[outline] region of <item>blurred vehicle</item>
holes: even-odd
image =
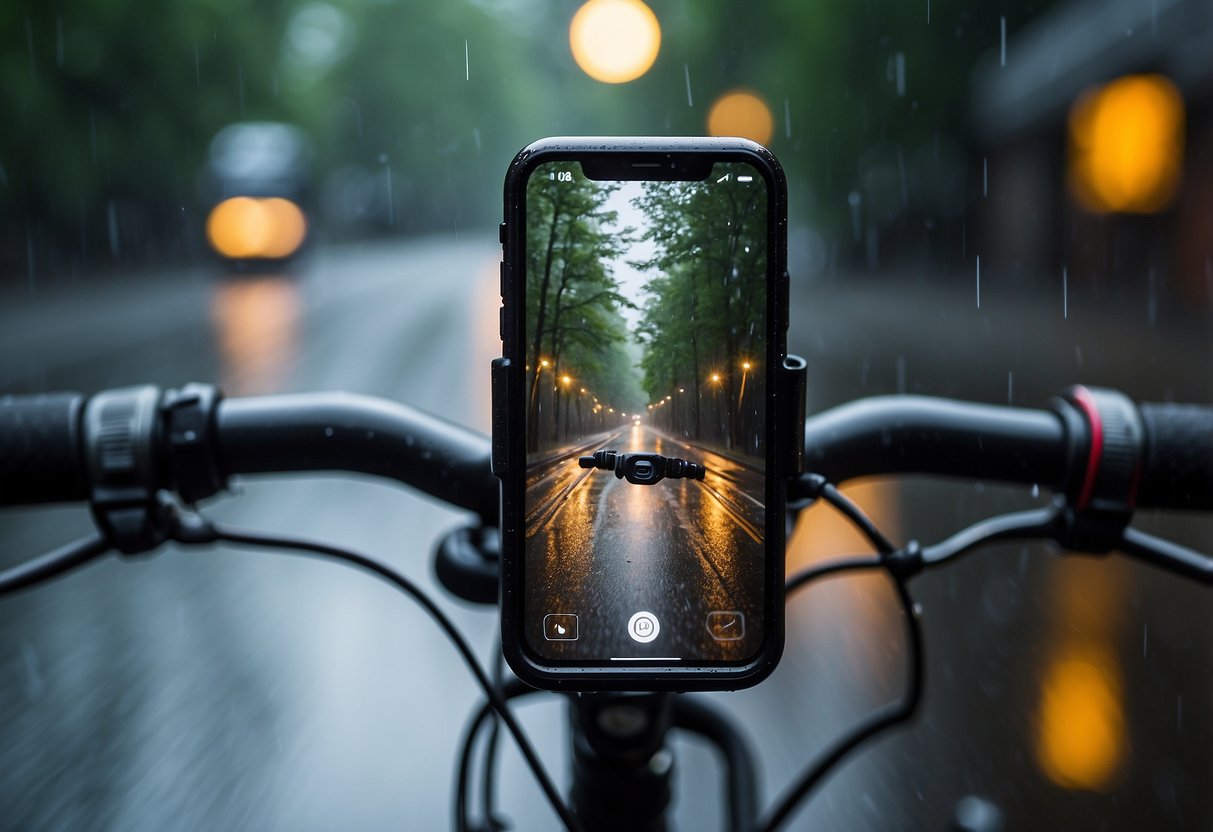
[[[206,169],[208,200],[212,204],[206,220],[206,234],[211,247],[218,255],[238,270],[277,266],[298,254],[308,239],[307,203],[312,186],[312,147],[306,133],[298,127],[278,122],[242,122],[226,126],[211,141]]]

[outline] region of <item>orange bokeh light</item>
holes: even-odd
[[[1184,107],[1182,97],[1172,82],[1160,75],[1137,75],[1123,77],[1083,94],[1072,106],[1069,118],[1070,149],[1069,158],[1069,184],[1074,197],[1085,209],[1098,213],[1118,212],[1151,213],[1165,209],[1174,197],[1179,185],[1183,157]]]
[[[589,0],[575,14],[570,25],[570,48],[577,65],[590,77],[602,82],[616,84],[632,81],[646,73],[655,61],[660,48],[661,38],[660,24],[651,9],[640,0]]]
[[[1047,669],[1043,682],[1036,750],[1041,770],[1053,781],[1064,788],[1101,791],[1109,787],[1124,765],[1127,744],[1119,668],[1112,658],[1099,649],[1074,649],[1061,656]]]
[[[745,90],[735,90],[726,93],[717,99],[710,108],[707,121],[708,134],[714,136],[727,136],[747,138],[764,145],[771,140],[774,129],[774,120],[770,109],[762,98],[755,93]]]
[[[295,253],[302,244],[306,235],[307,225],[303,212],[295,203],[283,198],[256,198],[243,196],[230,198],[216,205],[209,215],[206,229],[209,242],[220,255],[232,259],[284,259]]]

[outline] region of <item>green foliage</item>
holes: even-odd
[[[713,187],[720,172],[753,172],[747,165],[719,165],[707,182],[689,187],[680,182],[650,182],[635,203],[652,221],[644,237],[657,245],[655,256],[635,265],[656,274],[645,286],[649,296],[639,334],[646,348],[643,360],[644,386],[652,402],[659,402],[666,396],[689,396],[681,409],[682,429],[697,440],[710,433],[702,415],[711,403],[713,411],[724,408],[723,439],[731,446],[742,446],[747,420],[762,423],[761,411],[754,412],[752,402],[762,402],[761,367],[766,351],[767,192],[761,177],[745,188]],[[748,382],[748,393],[743,390],[743,378]]]
[[[933,0],[925,2],[790,0],[739,5],[731,0],[651,0],[662,27],[662,51],[649,73],[626,85],[594,82],[576,67],[568,50],[567,27],[578,3],[520,0],[507,3],[338,0],[269,0],[254,4],[209,0],[186,3],[136,3],[131,0],[74,0],[66,5],[14,0],[0,5],[0,271],[25,271],[26,250],[64,262],[113,259],[114,224],[122,258],[159,252],[198,253],[206,206],[196,184],[208,141],[221,127],[238,120],[265,119],[299,123],[315,140],[317,183],[343,167],[378,176],[390,168],[392,218],[370,228],[392,233],[484,227],[498,218],[501,175],[516,149],[542,135],[703,135],[709,108],[718,95],[737,87],[750,87],[767,101],[776,121],[771,145],[789,171],[793,218],[850,239],[849,193],[861,193],[864,224],[903,222],[953,209],[916,193],[914,166],[952,138],[963,142],[971,71],[979,55],[998,48],[1000,17],[1011,33],[1048,2],[1003,7],[974,0]],[[880,210],[871,198],[874,154],[907,168],[907,198]],[[369,230],[332,224],[320,230],[330,238]]]
[[[607,231],[617,223],[617,213],[603,207],[616,187],[577,176],[572,183],[548,179],[542,166],[531,176],[527,188],[527,227],[526,324],[529,403],[528,438],[530,451],[561,437],[561,409],[584,388],[592,401],[623,412],[639,409],[642,400],[631,358],[627,350],[628,333],[619,309],[632,305],[621,293],[609,264],[621,256],[631,240],[630,231]]]

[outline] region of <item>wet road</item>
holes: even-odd
[[[764,510],[763,474],[744,460],[679,442],[650,425],[636,424],[591,437],[531,462],[527,486],[527,584],[534,592],[527,634],[533,647],[549,658],[738,659],[751,654],[762,641],[761,617]],[[700,463],[707,468],[703,481],[666,479],[651,485],[631,484],[608,471],[580,468],[577,457],[601,449],[629,452],[652,452]],[[578,636],[575,641],[545,633],[542,612],[578,616]],[[657,636],[641,643],[630,636],[628,625],[634,613],[649,611],[659,620]],[[714,623],[720,616],[731,616],[735,623]],[[714,634],[709,622],[729,629]]]
[[[224,830],[446,829],[450,789],[464,719],[478,698],[472,681],[430,621],[408,601],[364,576],[322,562],[230,549],[169,550],[151,558],[106,561],[59,582],[0,602],[0,830]],[[942,829],[961,799],[978,794],[1002,808],[1009,829],[1212,829],[1213,619],[1207,590],[1120,558],[1061,557],[1049,547],[1002,544],[914,580],[926,632],[928,690],[917,723],[874,744],[834,774],[787,827],[796,830]],[[12,392],[219,379],[232,393],[333,388],[392,397],[485,431],[489,422],[487,363],[497,351],[498,247],[491,234],[319,250],[292,275],[224,282],[206,268],[5,289],[0,294],[0,387]],[[1031,296],[983,265],[983,307],[974,308],[970,275],[958,284],[869,275],[833,284],[794,283],[790,348],[810,359],[810,412],[856,396],[903,391],[1036,406],[1075,380],[1119,387],[1142,399],[1213,400],[1210,328],[1206,319],[1148,317],[1071,284],[1066,315],[1058,297]],[[764,805],[835,735],[901,691],[905,655],[897,599],[878,576],[859,576],[813,586],[789,600],[786,655],[774,676],[753,690],[712,696],[743,724],[759,754]],[[433,502],[362,478],[250,478],[207,510],[230,523],[339,541],[383,558],[432,589],[429,547],[468,518]],[[857,483],[850,491],[893,538],[932,541],[992,513],[1041,504],[1029,489],[913,480]],[[91,528],[80,507],[0,511],[0,564],[21,561]],[[676,816],[682,829],[719,828],[718,760],[702,743],[678,740]],[[869,548],[825,509],[805,514],[789,545],[788,568]],[[500,772],[501,811],[520,829],[555,829],[556,823],[507,742]],[[558,699],[539,698],[519,712],[559,783],[567,783],[564,711]],[[1152,512],[1139,518],[1142,527],[1211,550],[1213,526],[1207,519]],[[434,591],[486,660],[494,647],[495,614],[456,602]]]

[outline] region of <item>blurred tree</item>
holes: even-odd
[[[727,90],[747,86],[764,99],[776,122],[771,144],[789,172],[793,216],[834,237],[839,258],[862,257],[883,234],[929,250],[955,227],[966,204],[964,144],[969,72],[981,54],[998,50],[1003,19],[1009,35],[1050,2],[1039,0],[1005,6],[972,0],[870,1],[849,4],[796,0],[739,6],[726,0],[651,0],[662,29],[662,49],[650,72],[628,84],[602,84],[578,70],[569,52],[568,25],[579,4],[554,0],[391,2],[276,0],[252,5],[216,0],[180,5],[133,4],[130,0],[75,0],[67,7],[15,0],[0,6],[0,273],[43,278],[96,262],[131,265],[140,260],[199,255],[206,207],[198,195],[197,175],[214,132],[234,120],[265,119],[298,123],[314,137],[324,194],[348,194],[341,181],[358,181],[365,204],[328,216],[326,237],[372,232],[454,231],[495,222],[502,174],[515,150],[541,135],[703,134],[711,103]]]

